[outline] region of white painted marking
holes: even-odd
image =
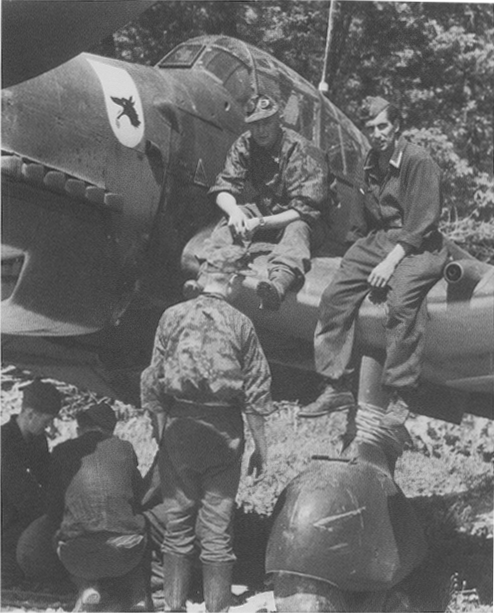
[[[144,115],[141,101],[137,87],[132,78],[125,69],[94,60],[88,58],[89,63],[95,71],[101,83],[103,89],[107,113],[111,127],[117,139],[125,146],[130,148],[137,147],[144,135]]]

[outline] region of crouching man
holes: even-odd
[[[1,533],[1,576],[3,589],[13,587],[26,578],[26,574],[19,560],[31,555],[38,545],[38,540],[31,538],[32,533],[31,524],[44,521],[46,488],[48,483],[50,467],[50,455],[45,430],[50,427],[61,408],[62,397],[54,385],[36,379],[23,388],[22,410],[1,427],[1,510],[2,514]],[[57,559],[54,566],[43,564],[43,570],[47,575],[56,574]]]
[[[244,447],[243,412],[252,433],[255,447],[249,463],[249,472],[263,472],[266,463],[267,447],[264,431],[264,416],[272,411],[270,390],[271,378],[268,365],[251,320],[228,303],[238,294],[244,273],[245,250],[234,245],[212,250],[201,267],[198,279],[204,290],[197,298],[171,307],[162,315],[156,335],[151,365],[143,372],[141,380],[142,405],[156,416],[163,504],[159,505],[163,530],[162,543],[165,611],[184,611],[192,576],[196,539],[200,545],[206,612],[229,611],[232,573],[235,557],[232,548],[232,523]]]
[[[139,510],[142,485],[136,454],[130,442],[121,440],[112,435],[117,421],[113,409],[105,403],[92,405],[77,415],[78,438],[66,441],[54,448],[52,455],[52,468],[47,504],[49,520],[60,527],[54,538],[58,556],[79,590],[75,611],[102,611],[106,610],[135,611],[153,610],[143,568],[143,556],[146,548],[145,521]],[[105,610],[105,595],[112,607]]]

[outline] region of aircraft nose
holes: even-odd
[[[120,310],[129,291],[124,282],[125,274],[114,238],[109,230],[108,219],[111,205],[118,206],[118,196],[74,178],[14,155],[2,155],[3,222],[2,227],[2,330],[4,334],[67,335],[93,332],[112,322],[113,313]]]

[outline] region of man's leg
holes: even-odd
[[[231,599],[231,589],[233,568],[236,558],[233,552],[233,539],[232,528],[235,504],[235,499],[239,484],[241,468],[241,456],[238,461],[233,464],[222,469],[208,472],[203,478],[204,495],[198,516],[197,527],[198,536],[201,544],[201,558],[203,569],[204,592],[206,611],[212,613],[229,610]]]
[[[198,505],[201,495],[199,477],[188,465],[188,456],[191,450],[184,444],[185,420],[170,418],[167,423],[159,457],[159,464],[163,495],[163,502],[160,506],[160,511],[165,527],[162,546],[164,606],[166,611],[184,611],[192,580],[193,562],[195,539],[195,525]]]
[[[347,372],[352,357],[354,341],[354,322],[359,307],[369,290],[367,279],[371,271],[386,255],[393,248],[385,236],[372,235],[358,241],[346,253],[332,282],[323,293],[319,308],[319,314],[314,337],[314,345],[316,370],[327,382],[324,390],[318,398],[299,412],[299,416],[307,418],[321,416],[336,410],[343,410],[355,404],[353,396],[346,388],[343,382],[343,377]]]
[[[417,386],[420,375],[422,358],[425,345],[425,331],[427,320],[427,311],[425,297],[434,284],[440,279],[447,260],[447,250],[443,249],[437,252],[427,252],[404,258],[390,281],[390,290],[387,297],[388,313],[386,324],[386,360],[384,366],[383,385],[406,396],[408,391],[413,391]]]
[[[210,248],[213,249],[234,244],[238,244],[244,247],[244,241],[239,237],[234,237],[228,223],[228,218],[223,216],[214,229],[210,237]],[[188,300],[197,296],[201,293],[203,289],[199,282],[193,278],[185,282],[183,289],[183,295]],[[248,217],[260,217],[262,214],[254,203],[239,206]]]
[[[311,254],[310,247],[312,230],[308,224],[300,219],[289,224],[283,231],[279,240],[268,257],[268,281],[262,281],[258,284],[257,291],[263,307],[272,310],[278,310],[288,290],[296,285],[302,286],[305,274],[310,267],[310,260]]]
[[[20,567],[28,579],[49,580],[54,582],[65,579],[68,575],[65,568],[59,559],[53,546],[53,538],[58,527],[52,523],[45,514],[32,522],[20,536],[17,546],[17,561]]]
[[[1,543],[1,583],[3,588],[6,589],[14,586],[23,580],[24,574],[17,561],[17,557],[16,552],[19,538],[26,527],[24,524],[17,524],[2,531],[0,543]]]

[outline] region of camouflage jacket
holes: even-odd
[[[321,213],[328,202],[328,166],[323,152],[309,141],[291,129],[282,127],[280,136],[275,144],[268,150],[257,145],[248,131],[241,135],[233,144],[227,156],[223,171],[218,176],[215,184],[208,193],[213,194],[224,191],[229,192],[237,198],[243,193],[247,180],[258,193],[257,205],[264,215],[276,214],[291,209],[297,210],[303,220],[311,224],[320,219]]]
[[[270,395],[271,377],[269,367],[251,320],[216,294],[203,294],[195,299],[172,306],[164,312],[157,328],[151,364],[141,375],[141,394],[142,406],[154,412],[165,412],[171,396],[200,403],[224,403],[238,406],[246,413],[268,414],[273,410]]]

